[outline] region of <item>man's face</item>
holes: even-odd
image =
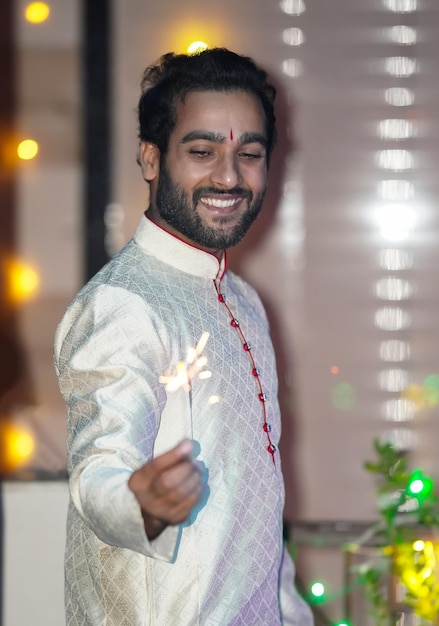
[[[150,216],[155,222],[184,240],[201,248],[215,253],[238,243],[260,212],[265,191],[267,173],[265,121],[263,109],[256,96],[243,92],[224,93],[213,91],[189,93],[184,102],[177,102],[177,123],[170,136],[166,155],[161,156],[158,178],[151,186],[151,197]]]

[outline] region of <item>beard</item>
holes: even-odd
[[[235,246],[244,236],[259,214],[261,210],[265,193],[264,191],[254,198],[251,191],[238,186],[228,190],[220,190],[214,187],[200,187],[194,191],[191,204],[188,193],[180,187],[173,181],[165,163],[165,159],[161,158],[160,171],[156,199],[156,208],[161,217],[171,226],[191,241],[203,247],[214,250],[220,250]],[[214,227],[204,224],[196,210],[199,201],[202,196],[209,194],[230,194],[239,195],[247,200],[247,209],[233,228],[227,226],[235,217],[231,215],[218,216]]]

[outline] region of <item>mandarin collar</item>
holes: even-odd
[[[153,256],[162,262],[174,268],[198,277],[212,279],[221,279],[226,271],[226,254],[224,253],[220,261],[211,253],[202,250],[183,241],[176,236],[163,229],[145,215],[143,215],[136,230],[133,239],[145,253]]]

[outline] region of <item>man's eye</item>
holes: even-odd
[[[263,154],[259,153],[252,153],[242,152],[244,153],[240,153],[240,156],[245,159],[248,160],[256,160],[261,159],[263,158]]]
[[[205,150],[197,150],[191,149],[189,152],[189,154],[201,159],[206,158],[212,155],[212,152]]]

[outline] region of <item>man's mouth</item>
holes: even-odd
[[[215,209],[222,210],[232,209],[240,204],[244,197],[240,196],[229,198],[224,198],[208,196],[203,196],[200,198],[200,202],[207,206]]]

